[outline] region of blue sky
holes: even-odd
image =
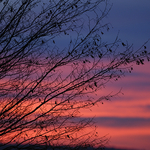
[[[148,0],[110,0],[110,3],[114,3],[113,4],[112,8],[107,18],[110,22],[114,28],[112,29],[114,34],[119,30],[120,30],[120,34],[119,34],[121,39],[126,41],[127,39],[129,43],[133,43],[135,47],[136,48],[141,45],[147,40],[150,39],[150,17],[149,19],[150,13],[150,1]]]

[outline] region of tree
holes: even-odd
[[[14,0],[12,1],[6,0],[1,1],[0,16],[0,99],[1,103],[0,110],[0,140],[2,148],[6,149],[10,146],[17,148],[29,147],[33,144],[56,146],[65,146],[69,145],[73,147],[84,146],[96,146],[101,147],[107,139],[104,137],[97,139],[92,137],[97,135],[96,129],[92,132],[85,132],[86,127],[91,127],[92,120],[80,118],[80,109],[90,108],[103,100],[108,100],[118,93],[113,94],[109,93],[100,97],[97,94],[106,83],[112,80],[117,80],[124,75],[127,71],[132,72],[132,63],[136,63],[137,65],[144,64],[144,58],[149,59],[150,54],[146,50],[146,43],[139,49],[135,51],[132,49],[132,45],[122,42],[117,35],[114,42],[103,41],[103,34],[111,28],[111,24],[103,23],[103,20],[107,15],[111,7],[106,0],[69,0]],[[65,44],[60,40],[65,39]],[[122,52],[119,51],[121,46]]]

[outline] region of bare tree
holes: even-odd
[[[98,135],[95,129],[93,132],[88,132],[84,129],[93,125],[91,119],[80,119],[80,109],[90,108],[94,105],[104,100],[108,100],[118,93],[104,95],[98,98],[97,94],[106,83],[112,80],[117,80],[127,71],[131,72],[133,69],[131,65],[135,62],[137,65],[144,64],[144,58],[149,59],[149,54],[146,50],[145,44],[139,49],[135,51],[132,49],[132,45],[122,42],[117,36],[114,42],[103,41],[103,34],[111,28],[110,24],[104,23],[103,19],[106,17],[111,7],[106,0],[51,0],[2,0],[0,4],[0,69],[0,142],[3,149],[7,149],[9,145],[16,148],[29,148],[32,144],[36,144],[48,146],[70,146],[74,147],[83,146],[96,146],[101,147],[107,139],[105,137],[99,138],[93,138]],[[120,46],[123,50],[120,52]]]

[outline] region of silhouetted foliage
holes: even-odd
[[[107,141],[106,137],[97,138],[97,134],[96,130],[88,132],[84,129],[94,126],[91,119],[80,119],[80,109],[90,108],[94,105],[104,100],[108,100],[118,93],[99,96],[97,94],[106,83],[112,80],[118,80],[125,72],[134,70],[130,64],[134,61],[137,65],[144,64],[144,58],[149,59],[150,53],[146,51],[145,43],[139,50],[135,51],[132,49],[132,45],[122,42],[117,36],[114,42],[103,41],[104,34],[109,31],[111,25],[103,22],[103,20],[107,15],[111,7],[106,0],[48,0],[2,0],[0,3],[0,104],[0,142],[7,145],[14,144],[16,148],[23,149],[22,145],[38,144],[48,146],[64,146],[71,145],[72,147],[85,146],[94,146],[101,147]]]

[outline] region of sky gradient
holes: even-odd
[[[111,138],[106,146],[110,147],[133,148],[140,150],[150,150],[150,87],[150,62],[145,61],[145,65],[138,65],[133,64],[133,70],[131,74],[127,73],[125,77],[120,78],[119,81],[112,81],[106,85],[107,86],[98,93],[99,96],[111,93],[116,94],[121,88],[121,92],[116,96],[109,101],[102,101],[103,104],[99,104],[98,106],[94,106],[91,110],[85,108],[81,113],[81,117],[95,117],[95,124],[96,122],[98,132],[100,137],[106,135]],[[134,51],[139,48],[150,38],[150,21],[149,17],[150,13],[150,0],[109,0],[110,5],[112,2],[112,8],[108,15],[104,20],[109,23],[111,23],[112,27],[110,31],[104,34],[102,38],[107,41],[115,39],[118,32],[119,32],[119,36],[124,43],[133,44]],[[69,37],[60,36],[59,46],[63,46],[60,44],[67,44],[63,41],[68,41]],[[150,53],[150,42],[145,45]],[[68,72],[64,69],[66,74]]]
[[[109,137],[111,137],[109,141],[108,146],[120,147],[125,148],[132,148],[146,150],[150,150],[150,87],[150,64],[146,60],[145,65],[138,66],[134,65],[134,69],[132,73],[125,76],[115,83],[115,81],[106,86],[106,88],[101,92],[105,93],[114,92],[118,92],[122,88],[123,94],[120,94],[110,101],[105,101],[103,105],[96,106],[90,111],[88,110],[84,111],[84,117],[95,116],[95,121],[98,127],[99,134],[103,136],[104,135],[108,134]],[[106,34],[106,38],[114,39],[119,30],[119,36],[123,41],[127,40],[129,44],[133,44],[134,49],[138,48],[146,41],[150,38],[150,18],[149,20],[150,10],[149,8],[150,4],[149,0],[110,0],[110,2],[114,4],[106,20],[112,24],[113,28],[109,33],[109,38]],[[150,42],[146,44],[148,52],[150,50]]]
[[[95,106],[91,111],[87,110],[88,111],[84,112],[86,118],[87,117],[91,116],[91,117],[95,116],[95,121],[98,127],[99,136],[100,135],[104,135],[108,134],[108,137],[111,137],[108,146],[128,148],[144,149],[148,150],[150,146],[149,140],[150,142],[150,91],[149,93],[150,85],[150,70],[146,70],[146,67],[147,69],[149,65],[148,63],[143,66],[135,66],[134,69],[133,73],[125,75],[127,76],[122,78],[118,81],[115,81],[107,85],[105,89],[103,89],[103,93],[107,93],[112,92],[114,93],[118,91],[119,91],[121,87],[123,89],[121,90],[124,94],[120,94],[112,99],[111,101],[105,101],[104,100],[103,105]]]

